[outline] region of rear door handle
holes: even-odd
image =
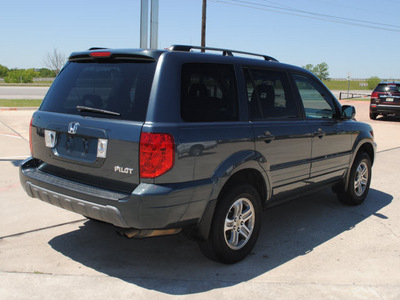
[[[320,128],[318,128],[318,130],[313,133],[314,138],[315,137],[318,136],[319,138],[323,138],[326,134],[327,133]]]
[[[269,143],[276,138],[274,137],[276,136],[272,135],[269,131],[265,131],[267,132],[264,132],[264,134],[260,136],[257,137],[260,139],[264,139],[265,143]]]

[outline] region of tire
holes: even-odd
[[[358,154],[354,162],[350,171],[347,191],[341,191],[337,193],[339,200],[343,203],[349,205],[359,205],[364,202],[369,190],[370,186],[372,172],[371,167],[371,160],[368,154],[363,152]]]
[[[376,120],[377,116],[377,114],[375,113],[371,113],[371,111],[369,115],[370,115],[370,119],[375,120]]]
[[[227,264],[235,263],[245,258],[250,252],[254,246],[257,240],[261,226],[261,201],[258,193],[253,186],[246,184],[239,184],[231,190],[223,195],[218,201],[214,214],[209,236],[206,241],[200,241],[199,244],[201,250],[205,256],[213,260]]]

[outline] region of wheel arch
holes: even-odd
[[[239,171],[230,176],[223,186],[218,196],[218,199],[222,198],[224,194],[228,192],[232,187],[242,183],[248,184],[254,187],[257,191],[260,197],[262,207],[265,208],[266,206],[267,199],[269,199],[268,191],[270,191],[267,186],[265,179],[260,171],[253,168],[247,168]]]
[[[362,144],[359,148],[355,157],[360,154],[358,153],[364,152],[368,154],[371,160],[371,166],[374,162],[375,156],[374,146],[373,148],[372,144],[367,142],[367,143]]]
[[[346,173],[344,185],[344,190],[348,189],[349,182],[350,170],[353,165],[356,158],[361,153],[365,153],[370,157],[371,163],[371,167],[373,164],[375,159],[376,151],[372,137],[370,138],[372,139],[365,139],[359,142],[354,151],[352,152],[354,153],[351,159],[351,162],[349,166],[350,166],[348,172]]]
[[[260,160],[264,159],[260,154],[254,151],[241,151],[231,156],[218,166],[213,175],[213,188],[209,199],[210,199],[201,219],[197,226],[187,230],[190,235],[198,239],[206,240],[208,237],[215,209],[217,203],[230,188],[240,183],[244,183],[252,185],[258,191],[261,201],[261,205],[264,209],[268,200],[272,195],[271,183],[268,175],[260,165]]]
[[[271,198],[272,194],[271,183],[268,172],[265,171],[260,162],[265,162],[265,158],[258,152],[254,151],[242,151],[234,154],[218,166],[213,175],[214,181],[215,182],[210,199],[219,199],[224,191],[232,185],[240,182],[244,182],[254,186],[259,193],[262,204],[264,208],[264,202]]]

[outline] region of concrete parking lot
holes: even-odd
[[[177,297],[195,299],[212,298],[247,299],[251,298],[276,299],[400,299],[400,185],[397,180],[400,176],[400,118],[390,117],[373,121],[368,119],[368,102],[342,101],[357,107],[357,120],[366,121],[373,126],[378,147],[377,157],[373,169],[371,190],[365,203],[357,208],[341,205],[329,190],[323,190],[308,197],[279,206],[263,212],[263,224],[258,242],[250,256],[243,261],[234,265],[223,265],[210,261],[203,256],[195,243],[182,235],[138,240],[120,237],[113,226],[88,220],[80,216],[28,197],[20,187],[18,175],[18,164],[29,155],[28,127],[32,111],[0,111],[0,299],[146,299],[150,298],[160,299]]]

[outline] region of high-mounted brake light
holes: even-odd
[[[111,52],[107,51],[102,51],[104,52],[91,52],[90,55],[91,57],[100,58],[107,58],[111,56]]]
[[[140,151],[139,155],[140,177],[143,178],[155,178],[165,173],[171,169],[174,164],[175,148],[174,139],[172,135],[161,133],[143,133],[142,131],[140,139]]]

